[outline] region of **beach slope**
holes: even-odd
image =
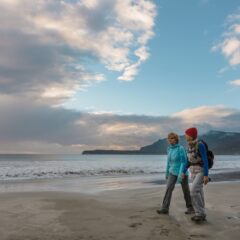
[[[65,240],[90,239],[88,240],[109,239],[124,240],[129,239],[133,240],[150,239],[174,239],[178,240],[185,239],[223,239],[234,240],[239,238],[240,232],[240,182],[232,182],[230,183],[220,183],[210,184],[205,188],[206,202],[206,207],[208,215],[208,220],[202,224],[196,224],[191,221],[189,216],[184,214],[185,209],[182,192],[178,185],[174,191],[170,214],[169,215],[158,215],[155,210],[160,207],[165,188],[165,186],[161,186],[153,188],[130,190],[121,190],[107,191],[99,194],[85,195],[79,193],[49,192],[9,193],[0,193],[0,232],[1,240],[25,240],[29,239],[33,240],[38,239]]]

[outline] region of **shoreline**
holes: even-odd
[[[166,183],[166,179],[163,179],[163,175],[153,174],[155,175],[141,175],[119,176],[105,176],[83,177],[54,178],[52,179],[39,179],[27,180],[15,181],[17,180],[9,181],[0,181],[0,193],[15,192],[73,192],[87,194],[97,194],[105,191],[120,190],[136,189],[149,188],[149,189],[158,187],[160,186],[165,187]],[[210,173],[211,182],[208,184],[212,186],[212,183],[230,182],[236,182],[240,181],[240,171],[234,171],[230,172],[222,172],[214,174]],[[190,182],[191,185],[191,179]]]

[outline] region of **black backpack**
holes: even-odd
[[[203,140],[199,140],[199,142],[203,143],[206,149],[208,161],[208,167],[210,170],[213,166],[214,162],[214,154],[210,149],[209,151],[208,144]]]

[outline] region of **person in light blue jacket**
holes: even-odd
[[[174,190],[176,182],[181,183],[182,188],[186,204],[187,210],[184,214],[189,214],[194,213],[194,210],[192,205],[189,187],[188,180],[188,172],[184,172],[187,164],[187,155],[186,151],[183,146],[182,147],[179,143],[179,138],[177,134],[175,133],[169,133],[168,136],[168,140],[169,146],[167,152],[168,153],[167,160],[166,174],[167,184],[165,195],[163,200],[162,207],[156,211],[158,212],[156,213],[163,214],[168,214],[173,190]],[[183,178],[182,177],[183,172],[186,176],[187,177]]]

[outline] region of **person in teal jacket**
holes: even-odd
[[[186,151],[183,146],[182,147],[179,143],[179,138],[177,134],[175,133],[169,133],[168,136],[168,140],[169,146],[167,152],[168,153],[167,158],[166,176],[167,182],[166,190],[165,194],[161,208],[157,210],[157,213],[162,214],[168,214],[173,190],[174,190],[176,182],[181,183],[182,188],[186,204],[187,210],[184,214],[189,214],[194,213],[194,210],[192,205],[189,187],[188,178],[188,172],[184,172],[187,164],[187,155]],[[186,176],[187,177],[183,178],[182,177],[183,172]]]

